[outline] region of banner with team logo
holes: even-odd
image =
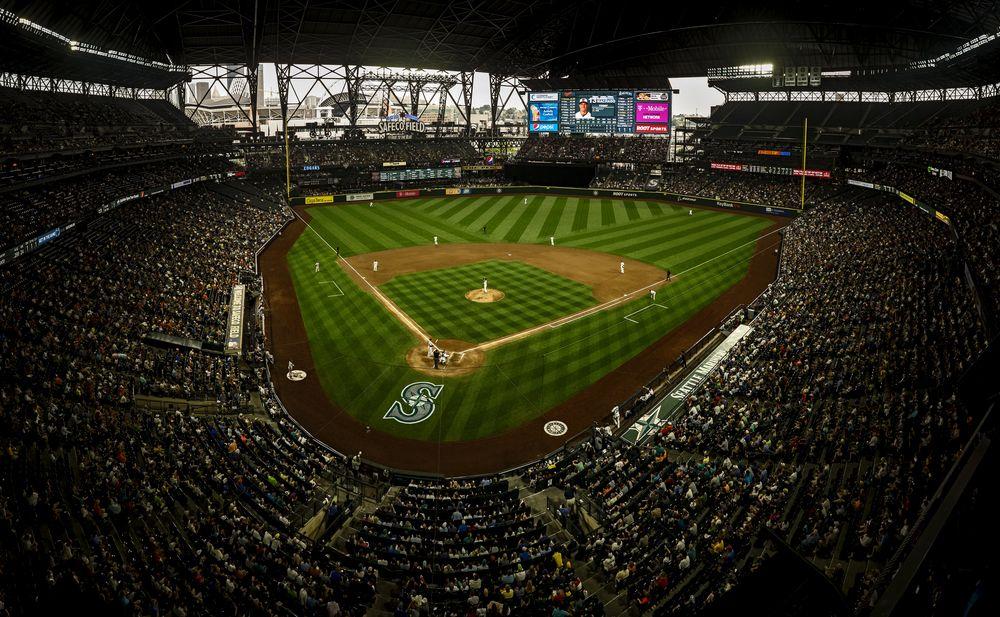
[[[622,439],[634,445],[641,444],[663,426],[677,417],[680,412],[683,401],[701,386],[736,345],[752,331],[752,327],[743,324],[738,327],[725,339],[679,384],[650,411],[645,414],[622,435]]]

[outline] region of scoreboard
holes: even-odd
[[[670,134],[671,90],[567,90],[559,92],[528,92],[528,132],[538,132],[570,134],[579,133],[614,134]]]
[[[376,171],[372,172],[372,180],[376,182],[388,182],[409,181],[433,179],[456,179],[461,178],[462,169],[459,165],[454,167],[430,168],[418,168],[381,171]]]

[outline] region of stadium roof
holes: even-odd
[[[840,1],[737,3],[615,3],[597,0],[265,0],[138,2],[122,0],[0,0],[9,10],[67,36],[99,46],[127,51],[153,59],[190,65],[277,62],[376,65],[449,70],[480,70],[525,76],[564,76],[613,82],[639,80],[662,83],[661,77],[704,76],[709,68],[764,63],[780,66],[818,66],[828,69],[881,69],[937,57],[976,37],[998,33],[1000,14],[996,0],[970,0],[960,3],[920,0],[898,2]]]

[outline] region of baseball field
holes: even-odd
[[[281,388],[312,387],[326,399],[305,412],[314,434],[338,421],[319,416],[319,407],[354,417],[372,439],[380,435],[444,444],[501,436],[564,403],[617,369],[620,380],[642,384],[658,372],[660,365],[622,374],[626,362],[676,329],[742,279],[753,257],[778,245],[775,220],[729,212],[690,208],[662,202],[528,195],[491,195],[354,203],[298,208],[298,231],[284,241],[289,290],[278,275],[267,281],[272,308],[297,305],[305,335],[273,334],[279,363],[287,358],[308,372],[305,381]],[[434,368],[427,340],[448,357],[447,364]],[[561,418],[571,432],[585,428],[569,408]],[[485,282],[491,297],[475,301]]]

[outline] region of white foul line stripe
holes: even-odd
[[[640,323],[631,318],[631,316],[636,315],[650,308],[654,307],[658,307],[662,309],[667,309],[667,306],[656,303],[651,304],[625,316],[624,319],[629,321],[633,323]]]
[[[428,334],[424,332],[416,322],[390,300],[375,286],[368,282],[352,264],[343,257],[338,254],[338,258],[369,286],[373,294],[385,305],[388,310],[396,315],[405,326],[421,340],[427,340],[431,338]],[[336,253],[336,249],[304,219],[293,208],[293,213],[332,251]]]

